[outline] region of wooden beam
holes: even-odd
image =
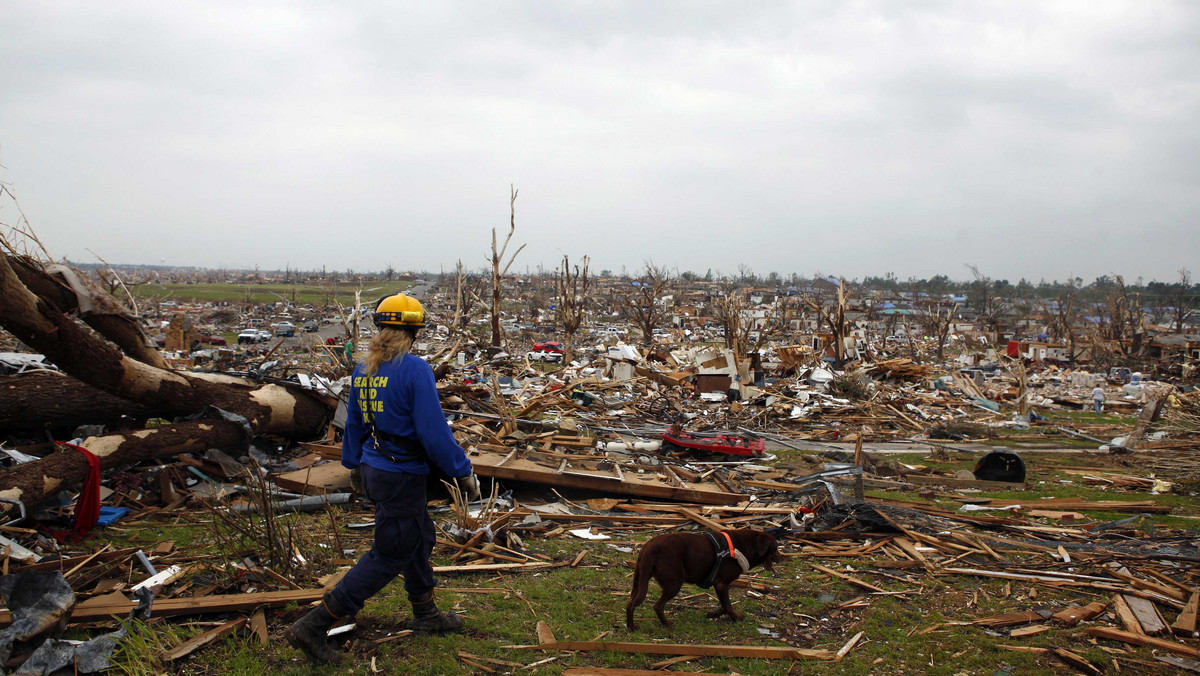
[[[1133,613],[1146,635],[1155,635],[1165,633],[1168,627],[1153,602],[1134,596],[1125,594],[1124,600]]]
[[[1197,622],[1198,610],[1200,610],[1200,591],[1192,594],[1189,600],[1171,627],[1174,634],[1182,638],[1190,638],[1195,637],[1198,629]]]
[[[164,659],[168,661],[179,659],[210,643],[214,642],[238,629],[247,622],[247,618],[238,618],[184,642],[172,649],[164,652]]]
[[[506,460],[506,455],[487,451],[478,451],[470,454],[474,471],[479,476],[563,487],[602,491],[608,493],[705,504],[734,505],[746,499],[745,495],[702,484],[686,483],[681,487],[656,473],[637,474],[629,472],[618,478],[612,473],[598,470],[550,468],[525,458],[513,458]]]
[[[812,568],[833,577],[841,579],[855,585],[874,592],[882,593],[886,593],[886,590],[851,576],[817,564],[812,564]]]
[[[1051,619],[1056,622],[1068,627],[1072,627],[1077,626],[1080,622],[1092,619],[1104,612],[1106,605],[1097,601],[1084,606],[1072,606],[1053,615]]]
[[[713,520],[703,516],[687,508],[682,508],[677,511],[689,519],[715,532],[719,533],[726,530],[721,524]]]
[[[248,611],[261,606],[274,607],[295,603],[307,603],[321,598],[326,590],[319,588],[294,591],[260,592],[259,593],[194,597],[156,599],[153,608],[153,615],[160,617]],[[135,601],[115,602],[110,595],[88,599],[77,604],[71,612],[71,622],[100,620],[112,617],[125,618],[136,605]],[[9,624],[11,619],[9,611],[0,611],[0,624]]]
[[[1148,647],[1195,659],[1200,657],[1200,648],[1182,644],[1172,641],[1138,634],[1107,627],[1092,627],[1088,629],[1088,634],[1101,638],[1112,640],[1138,646]]]

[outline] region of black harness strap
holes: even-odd
[[[390,461],[399,464],[416,461],[427,462],[427,453],[419,439],[395,435],[378,429],[376,422],[373,408],[369,405],[366,412],[368,419],[368,436],[374,440],[374,447],[376,451]],[[385,448],[383,442],[388,443],[400,450],[399,454],[394,453]],[[360,442],[360,446],[365,442],[366,436]]]
[[[698,585],[700,588],[708,588],[713,584],[720,568],[723,563],[732,556],[728,550],[722,546],[716,535],[710,531],[706,531],[704,534],[713,546],[715,551],[714,563],[710,571]]]

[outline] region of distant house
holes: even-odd
[[[1065,362],[1070,360],[1068,348],[1065,344],[1039,341],[1019,341],[1013,340],[1008,342],[1007,351],[1008,357],[1028,359],[1032,361],[1050,361]]]

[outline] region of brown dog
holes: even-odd
[[[635,628],[634,609],[645,600],[650,579],[657,579],[663,594],[654,605],[655,612],[664,627],[673,624],[664,614],[665,604],[677,595],[683,583],[700,584],[711,573],[717,554],[712,543],[704,533],[671,533],[655,537],[642,548],[636,564],[631,595],[626,607],[627,628],[631,630]],[[782,561],[775,536],[759,530],[741,529],[727,532],[734,548],[744,556],[750,567],[761,565],[768,570],[773,570],[772,564]],[[740,563],[731,557],[721,563],[712,584],[720,603],[720,609],[707,615],[712,618],[728,615],[735,621],[742,617],[732,609],[728,594],[729,586],[743,572]],[[728,544],[723,536],[717,535],[718,543],[725,549]]]

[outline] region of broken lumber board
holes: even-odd
[[[1141,626],[1143,631],[1147,635],[1156,635],[1167,632],[1167,625],[1152,601],[1123,593],[1123,599]]]
[[[1124,626],[1126,631],[1139,634],[1144,633],[1135,615],[1123,598],[1121,594],[1114,594],[1113,612],[1116,617]]]
[[[881,588],[851,576],[817,564],[812,564],[811,567],[830,576],[841,579],[854,585],[879,593],[887,593]]]
[[[545,521],[588,522],[606,522],[637,525],[637,524],[652,525],[682,525],[688,523],[687,519],[681,516],[629,515],[583,514],[565,514],[537,512],[523,509],[513,514],[522,518],[531,513],[537,513],[540,518]]]
[[[952,477],[943,477],[909,474],[903,477],[909,483],[923,485],[939,485],[968,488],[978,488],[990,490],[1024,490],[1028,487],[1026,483],[991,481],[972,479],[959,479]]]
[[[528,563],[512,563],[494,564],[434,566],[432,570],[436,573],[465,572],[510,571],[525,569],[542,569],[560,567],[569,565],[569,562],[557,562],[553,563],[543,562],[532,562]]]
[[[1072,606],[1053,615],[1051,619],[1056,622],[1068,627],[1072,627],[1077,626],[1080,622],[1092,619],[1104,612],[1106,605],[1099,602],[1094,602],[1084,606]]]
[[[163,656],[166,661],[173,661],[189,655],[196,650],[225,636],[240,628],[247,622],[247,618],[238,618],[197,636],[165,652]]]
[[[1107,627],[1092,627],[1087,630],[1088,635],[1138,646],[1148,647],[1191,658],[1200,658],[1200,648],[1187,645],[1168,640],[1134,633]]]
[[[313,452],[325,459],[331,460],[340,461],[342,449],[340,445],[325,444],[314,442],[298,442],[298,445],[305,449]]]
[[[272,607],[296,603],[305,603],[321,599],[326,589],[311,589],[210,596],[156,599],[153,606],[154,616],[173,616],[248,611],[261,606]],[[125,618],[137,606],[133,600],[115,601],[108,595],[85,600],[75,605],[71,614],[71,621],[75,622],[105,619],[111,617]],[[9,611],[0,611],[0,624],[10,624],[11,618]]]
[[[1173,633],[1177,636],[1186,638],[1190,638],[1196,635],[1198,628],[1197,616],[1200,609],[1200,591],[1192,594],[1184,609],[1180,613],[1175,621],[1171,626]]]
[[[293,471],[271,477],[278,486],[290,491],[307,495],[319,495],[335,492],[347,492],[351,490],[351,470],[343,466],[338,462],[327,463]]]
[[[676,676],[717,676],[712,672],[685,672],[643,669],[606,668],[587,667],[572,667],[563,672],[561,676],[660,676],[665,673],[672,674]]]
[[[501,465],[506,455],[483,451],[477,451],[469,454],[476,476],[527,482],[553,486],[594,490],[609,493],[708,504],[736,504],[746,499],[745,495],[725,491],[703,484],[684,482],[684,488],[674,485],[656,473],[639,474],[635,472],[627,472],[619,479],[609,472],[572,468],[568,471],[560,472],[524,458],[513,458]]]
[[[1060,647],[1056,647],[1049,649],[1051,654],[1069,666],[1082,673],[1092,676],[1101,676],[1104,672],[1087,659],[1075,653]]]
[[[1045,619],[1039,613],[1032,611],[1024,611],[976,619],[971,624],[977,626],[992,628],[998,628],[1040,622]]]
[[[602,651],[644,654],[673,655],[695,655],[709,657],[727,657],[794,660],[801,659],[834,660],[837,653],[827,650],[816,650],[796,648],[691,644],[637,643],[594,641],[567,641],[535,646],[513,646],[548,651]]]
[[[118,550],[112,550],[97,554],[86,555],[26,565],[20,565],[14,560],[12,566],[12,572],[33,571],[49,571],[56,570],[67,571],[90,559],[97,562],[105,562],[132,556],[139,549],[135,548],[127,548]]]
[[[699,645],[657,643],[638,643],[591,641],[558,641],[546,621],[539,621],[536,626],[539,645],[523,645],[501,646],[508,649],[555,651],[605,651],[644,654],[687,655],[714,657],[739,657],[769,659],[807,659],[834,660],[837,654],[833,651],[761,646]]]
[[[727,530],[722,524],[699,514],[689,509],[682,508],[677,511],[689,519],[717,533]]]

